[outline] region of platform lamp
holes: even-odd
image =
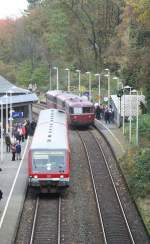
[[[9,99],[10,109],[9,114],[10,114],[9,118],[10,124],[10,137],[12,137],[12,90],[10,90],[8,91],[9,95]]]
[[[132,134],[132,122],[131,124],[132,116],[132,107],[131,98],[132,100],[131,95],[131,91],[132,87],[127,85],[128,86],[124,86],[124,90],[127,89],[129,89],[130,101],[129,99],[130,103],[129,108],[130,109],[129,118],[129,141],[131,144]]]
[[[64,69],[67,71],[67,83],[68,81],[67,89],[69,93],[70,91],[70,69],[68,68]]]
[[[120,88],[120,83],[121,85],[121,89],[123,89],[123,84],[120,80],[119,77],[116,76],[111,79],[118,81],[117,82],[117,92]]]
[[[109,70],[108,68],[104,70],[108,72],[108,73],[104,75],[104,76],[108,78],[108,108],[110,104],[110,69]]]
[[[89,78],[89,100],[90,102],[92,97],[91,94],[91,72],[87,71],[86,74],[88,74]]]
[[[136,143],[137,147],[139,143],[139,103],[138,98],[139,94],[137,90],[135,89],[134,89],[130,92],[135,93],[136,93]]]
[[[56,89],[59,90],[59,85],[58,72],[58,67],[54,67],[52,68],[56,70]]]
[[[119,105],[120,109],[120,110],[118,114],[120,114],[120,116],[118,116],[119,118],[119,129],[121,127],[121,99],[123,95],[123,89],[119,89],[117,92],[117,97],[119,98],[120,102],[120,107]]]
[[[6,100],[6,133],[8,133],[8,96],[7,91],[5,96]]]
[[[52,87],[52,82],[51,69],[51,65],[49,63],[49,88],[51,91]]]
[[[79,83],[78,84],[79,96],[82,94],[80,93],[81,87],[81,72],[78,68],[76,71],[79,75]]]
[[[99,74],[96,74],[94,75],[98,77],[99,84],[98,88],[99,87],[98,91],[99,99],[99,104],[100,106],[101,94],[101,74],[97,73]]]

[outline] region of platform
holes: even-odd
[[[125,139],[122,132],[121,128],[118,128],[116,124],[112,123],[109,124],[109,123],[106,124],[104,120],[99,120],[95,119],[95,125],[103,134],[104,135],[111,146],[112,149],[115,155],[118,160],[125,154],[128,148],[129,143]]]
[[[29,142],[29,138],[27,141],[21,143],[22,149],[22,160],[18,160],[14,161],[11,160],[12,156],[11,151],[10,153],[6,152],[5,142],[4,145],[4,155],[3,153],[4,158],[3,162],[0,163],[0,168],[2,168],[2,171],[0,173],[0,188],[3,192],[3,198],[0,202],[0,243],[3,244],[10,244],[14,243],[15,233],[16,235],[16,230],[22,209],[22,206],[24,201],[27,185],[27,154]]]

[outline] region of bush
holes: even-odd
[[[150,149],[148,148],[144,148],[146,149],[142,149],[138,152],[137,153],[134,158],[134,164],[132,170],[128,172],[129,176],[129,185],[135,199],[136,198],[140,197],[144,197],[149,194],[150,194],[150,180],[149,182],[150,176]]]

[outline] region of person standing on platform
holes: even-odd
[[[100,118],[100,108],[99,104],[98,104],[95,109],[96,118],[99,120]]]
[[[107,107],[104,114],[105,121],[106,125],[108,123],[110,123],[110,116],[109,109]]]
[[[9,134],[6,134],[5,138],[6,148],[6,152],[10,152],[11,140]]]
[[[21,160],[21,145],[17,140],[16,147],[16,160]]]
[[[16,149],[16,144],[14,143],[11,144],[12,157],[12,161],[15,161]]]
[[[26,131],[26,129],[24,125],[22,125],[21,130],[22,143],[23,142],[24,142]]]

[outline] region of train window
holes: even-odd
[[[83,109],[83,113],[91,113],[91,107],[84,107]]]
[[[34,152],[33,155],[32,168],[33,166],[33,172],[39,173],[52,172],[64,172],[66,169],[66,163],[65,165],[66,160],[66,156],[65,152],[61,151],[56,151],[52,152]]]
[[[71,107],[69,107],[69,113],[72,114],[73,114],[73,108]]]

